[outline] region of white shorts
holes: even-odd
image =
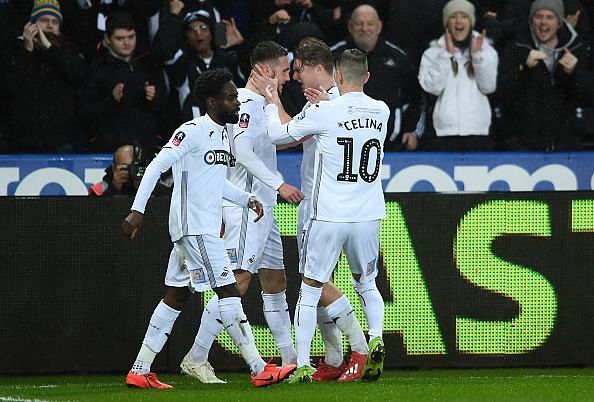
[[[167,271],[165,277],[165,285],[173,287],[188,287],[193,291],[201,292],[235,283],[235,280],[223,242],[218,236],[205,234],[206,235],[186,236],[176,241],[170,255]]]
[[[298,209],[297,237],[297,242],[299,257],[299,273],[303,274],[302,254],[303,254],[302,249],[303,241],[311,219],[310,215],[311,207],[311,203],[310,199],[305,199],[300,202]]]
[[[233,270],[244,270],[256,275],[261,268],[284,270],[282,243],[277,221],[273,213],[273,207],[264,207],[264,216],[257,222],[253,222],[257,215],[251,209],[239,207],[223,207],[223,220],[225,224],[225,246]]]
[[[352,273],[360,275],[359,283],[366,283],[374,279],[377,275],[377,269],[379,253],[380,220],[361,222],[330,222],[311,220],[309,227],[306,231],[302,249],[303,249],[302,257],[303,273],[305,277],[324,283],[329,281],[340,256],[341,251],[344,250]]]

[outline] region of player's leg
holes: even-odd
[[[222,383],[208,362],[208,356],[213,343],[223,329],[219,308],[219,297],[215,294],[204,308],[199,327],[193,344],[190,350],[183,360],[180,366],[183,372],[195,378],[204,383]],[[247,209],[237,207],[223,207],[223,220],[225,224],[225,246],[241,296],[243,296],[248,289],[252,274],[247,271],[241,269],[243,257],[238,258],[238,251],[241,256],[245,254],[244,246],[240,244],[240,238],[245,239],[249,215],[245,214]]]
[[[360,299],[363,311],[369,326],[369,351],[363,380],[377,380],[383,371],[383,362],[385,358],[385,349],[382,338],[384,313],[384,302],[375,282],[378,271],[379,244],[380,222],[376,221],[355,223],[353,232],[358,234],[350,236],[345,246],[345,250],[353,276],[353,283]]]
[[[297,363],[298,368],[291,382],[311,382],[313,371],[310,360],[311,343],[314,337],[317,318],[317,307],[321,297],[323,284],[329,281],[332,271],[339,257],[342,246],[344,236],[329,222],[312,221],[310,227],[303,244],[302,264],[304,272],[295,313],[294,322],[296,331]]]
[[[222,240],[215,235],[201,235],[189,237],[190,242],[187,247],[192,247],[193,252],[187,254],[199,256],[199,260],[189,262],[189,264],[200,263],[205,271],[210,286],[218,296],[219,313],[224,327],[242,354],[252,373],[252,383],[256,386],[266,386],[282,380],[294,370],[295,366],[287,367],[277,367],[273,365],[267,365],[260,356],[256,348],[251,328],[243,310],[240,291],[236,285],[235,278],[228,270],[229,260]]]
[[[324,343],[325,349],[324,361],[317,365],[316,371],[312,377],[313,381],[326,381],[337,379],[344,370],[343,364],[342,343],[342,334],[340,330],[328,315],[325,306],[339,298],[342,293],[330,282],[323,285],[320,301],[317,310],[317,317],[318,329]],[[302,262],[303,251],[302,247],[304,240],[307,235],[311,223],[310,214],[310,209],[311,205],[309,200],[304,200],[299,204],[298,213],[297,240],[299,255],[299,272],[303,275],[304,269]]]
[[[280,353],[283,365],[290,364],[295,364],[297,356],[293,343],[291,332],[291,321],[286,296],[286,276],[283,261],[283,251],[281,237],[276,220],[272,214],[273,222],[261,258],[258,273],[262,290],[263,308],[265,318],[273,336]]]
[[[215,293],[203,311],[198,331],[193,344],[190,350],[184,358],[180,366],[183,373],[191,376],[203,383],[222,383],[226,382],[218,378],[208,360],[210,350],[215,340],[224,328],[219,309],[219,296]],[[246,271],[239,270],[234,272],[235,279],[241,296],[245,294],[249,286],[252,274]]]
[[[133,387],[144,388],[173,388],[169,385],[160,382],[154,373],[149,372],[157,353],[161,351],[169,336],[174,323],[191,293],[188,287],[190,281],[189,276],[182,266],[175,244],[169,260],[165,281],[167,286],[165,297],[157,306],[152,315],[140,349],[136,359],[126,379],[126,384]]]

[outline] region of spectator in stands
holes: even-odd
[[[383,26],[375,9],[367,3],[354,9],[350,17],[348,25],[350,36],[346,41],[339,42],[331,48],[335,56],[350,48],[357,48],[367,54],[370,77],[364,88],[366,94],[376,99],[384,100],[391,110],[388,126],[388,134],[384,145],[386,150],[394,150],[401,149],[403,145],[407,150],[413,150],[417,147],[418,139],[424,130],[422,93],[417,81],[414,68],[403,50],[392,43],[380,37]]]
[[[163,144],[158,135],[158,120],[161,111],[166,104],[166,98],[161,71],[155,67],[150,54],[136,54],[136,37],[135,22],[127,12],[117,12],[107,18],[104,45],[99,54],[91,63],[86,81],[81,90],[80,99],[80,114],[89,136],[89,148],[95,152],[110,152],[121,145],[137,141],[147,147]]]
[[[182,121],[186,121],[204,114],[206,109],[203,100],[194,99],[192,95],[194,82],[204,71],[216,68],[226,68],[233,74],[235,85],[244,86],[246,79],[244,71],[250,72],[249,57],[249,46],[235,25],[233,19],[229,21],[222,21],[225,27],[225,33],[219,37],[215,37],[215,22],[210,12],[205,9],[188,8],[181,0],[172,0],[169,4],[168,12],[163,12],[160,20],[159,29],[155,37],[154,48],[159,57],[165,64],[171,90],[177,101],[177,108],[181,110],[181,116],[174,126],[178,126]]]
[[[66,40],[61,31],[63,21],[60,6],[56,0],[36,0],[30,16],[30,21],[24,27],[22,36],[12,49],[7,50],[3,64],[6,71],[4,78],[10,101],[11,120],[10,131],[11,149],[16,152],[32,152],[36,153],[57,152],[73,152],[73,139],[76,126],[76,95],[78,86],[84,77],[86,66],[85,62],[75,46]]]
[[[266,40],[272,40],[288,48],[286,29],[295,24],[307,22],[315,23],[324,33],[326,37],[337,40],[345,35],[341,25],[341,10],[340,6],[345,0],[254,0],[251,9],[252,30],[251,35],[254,42],[258,42]]]
[[[132,145],[123,145],[116,150],[113,156],[112,164],[105,169],[105,175],[102,181],[91,186],[89,190],[89,196],[101,197],[122,196],[134,196],[140,184],[144,171],[150,160],[145,160],[142,148],[137,144]],[[163,174],[157,185],[153,195],[166,195],[171,193],[173,182],[170,170]]]
[[[501,72],[499,78],[499,96],[504,102],[504,116],[512,123],[508,125],[510,136],[508,143],[512,149],[518,149],[548,151],[578,149],[579,139],[577,133],[576,106],[581,105],[591,105],[593,97],[593,87],[594,77],[588,63],[589,50],[573,27],[564,20],[564,8],[561,0],[536,0],[531,6],[528,25],[524,31],[520,31],[515,41],[507,46],[502,56]]]
[[[480,34],[472,29],[475,23],[475,9],[472,3],[465,0],[450,0],[442,10],[442,25],[446,32],[424,52],[419,70],[419,81],[422,88],[436,97],[433,113],[433,124],[434,132],[429,133],[423,140],[422,149],[434,151],[488,151],[494,149],[494,141],[490,134],[491,110],[487,95],[495,91],[497,77],[498,55],[485,36],[485,32]]]

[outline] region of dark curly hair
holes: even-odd
[[[205,102],[207,97],[217,97],[221,92],[224,85],[233,79],[232,74],[227,69],[217,68],[216,69],[208,70],[202,73],[196,80],[194,85],[193,94],[194,98],[199,101]]]

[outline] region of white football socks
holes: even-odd
[[[377,288],[375,280],[362,284],[353,279],[353,283],[356,291],[359,296],[364,314],[367,320],[369,331],[368,331],[370,340],[376,337],[382,338],[383,332],[384,306],[384,302],[382,296]]]
[[[283,365],[292,364],[296,364],[297,355],[293,343],[291,333],[291,324],[288,305],[286,299],[285,291],[274,294],[270,294],[262,292],[263,306],[263,310],[266,321],[275,341],[280,353]]]
[[[266,364],[260,356],[256,348],[250,325],[243,311],[240,297],[228,297],[218,301],[221,319],[224,327],[231,337],[235,344],[241,352],[242,356],[250,368],[252,375],[257,375],[263,372]]]
[[[215,294],[210,300],[206,307],[204,308],[199,328],[192,347],[189,352],[189,357],[192,362],[197,363],[203,363],[207,361],[210,350],[214,341],[223,329],[222,321],[220,317],[219,302],[218,296]]]
[[[325,346],[325,353],[324,362],[329,365],[336,367],[340,366],[343,362],[342,343],[342,334],[339,328],[335,324],[328,314],[325,307],[317,307],[317,317],[318,329],[319,331]]]
[[[368,354],[368,346],[362,329],[355,315],[355,313],[349,301],[344,294],[341,297],[326,307],[326,311],[338,327],[347,338],[351,346],[351,350],[361,354]]]
[[[300,290],[294,318],[296,333],[297,359],[297,367],[311,366],[310,357],[311,343],[313,339],[315,332],[317,312],[317,306],[321,296],[322,288],[318,288],[310,286],[302,282]]]
[[[152,363],[157,353],[161,351],[169,336],[174,323],[181,312],[168,306],[161,300],[155,309],[151,318],[140,350],[131,370],[134,374],[148,374]]]

